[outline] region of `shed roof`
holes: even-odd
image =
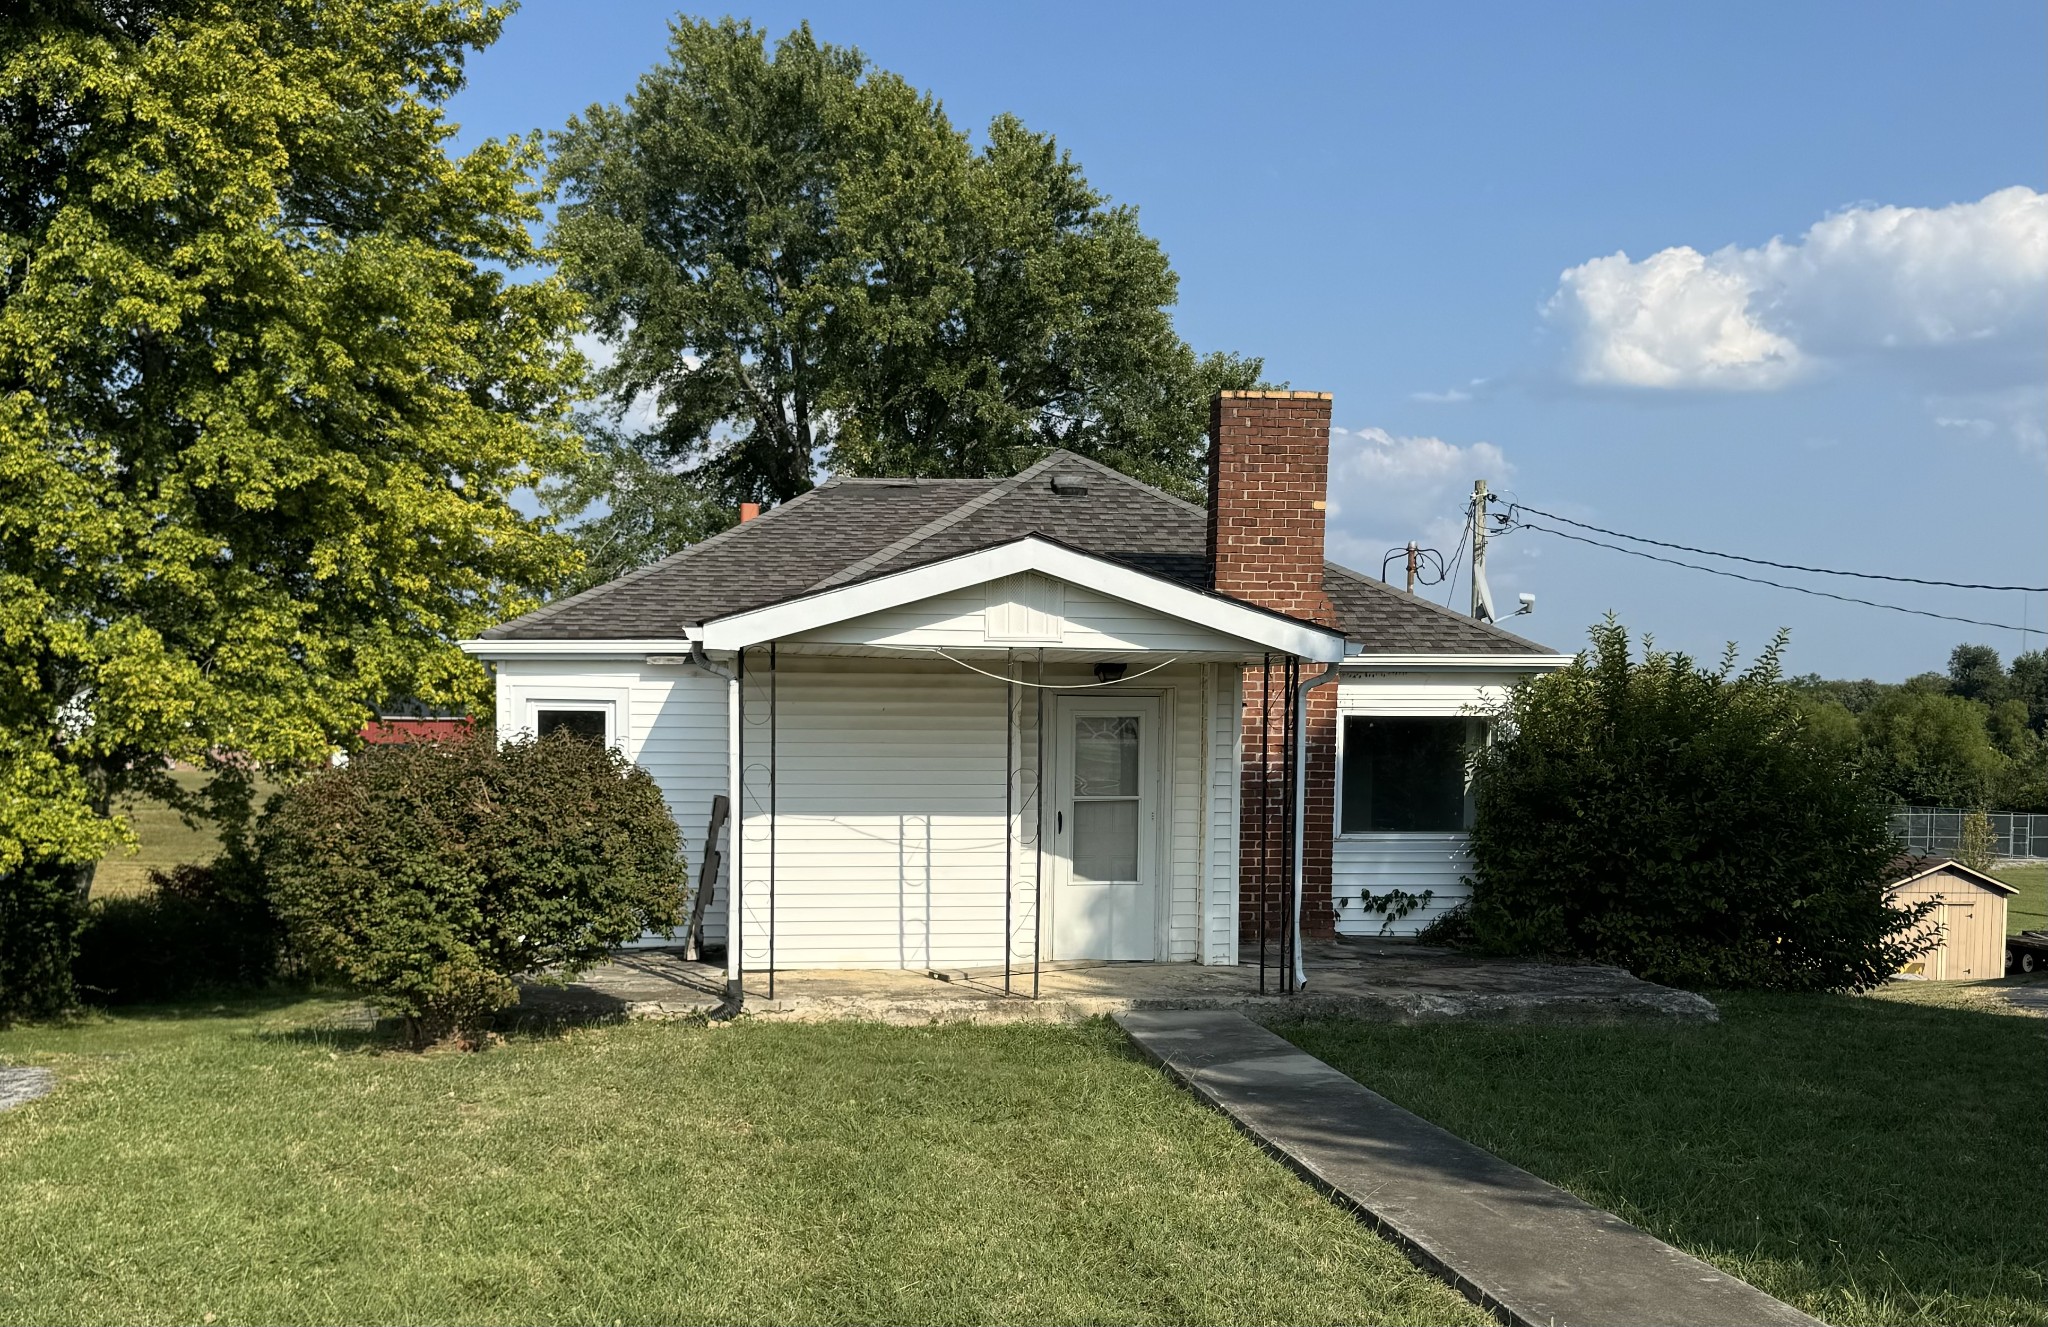
[[[1071,452],[1055,451],[1014,477],[992,480],[835,478],[738,526],[634,572],[486,630],[485,641],[591,640],[675,637],[710,620],[1035,535],[1209,594],[1206,510]],[[1324,583],[1344,635],[1370,654],[1524,655],[1553,653],[1535,642],[1420,599],[1355,570],[1326,561]]]
[[[1895,890],[1934,874],[1945,873],[2004,896],[2010,896],[2018,892],[2016,888],[1996,878],[1951,859],[1934,857],[1903,857],[1893,864],[1892,873],[1895,877],[1885,886],[1889,890]]]

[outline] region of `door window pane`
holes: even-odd
[[[583,709],[541,709],[536,712],[536,730],[539,737],[546,738],[559,731],[565,731],[574,737],[602,744],[607,740],[607,716],[603,711]]]
[[[1136,882],[1138,873],[1139,800],[1134,798],[1076,803],[1074,810],[1074,837],[1072,853],[1072,876],[1077,883]]]
[[[1139,719],[1135,716],[1076,716],[1074,735],[1074,793],[1075,797],[1136,796],[1139,790]]]
[[[1466,828],[1466,784],[1468,720],[1457,718],[1389,718],[1349,716],[1345,719],[1341,830],[1345,832],[1394,831],[1423,832],[1457,831]]]

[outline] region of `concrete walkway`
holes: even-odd
[[[1817,1326],[1818,1321],[1423,1120],[1238,1014],[1212,1011],[1138,1011],[1118,1015],[1116,1021],[1167,1070],[1297,1170],[1478,1303],[1512,1323],[1529,1327],[1728,1327],[1733,1324]]]
[[[761,972],[747,972],[744,1012],[753,1017],[805,1020],[858,1019],[907,1023],[958,1020],[988,1023],[1070,1021],[1142,1009],[1192,1008],[1242,1011],[1254,1017],[1328,1015],[1401,1022],[1465,1019],[1549,1022],[1605,1022],[1641,1018],[1713,1021],[1716,1010],[1703,996],[1644,982],[1615,967],[1554,965],[1489,959],[1399,942],[1331,940],[1308,945],[1309,986],[1299,995],[1277,994],[1278,970],[1268,971],[1268,993],[1260,994],[1256,964],[1228,967],[1178,963],[1058,963],[1041,971],[1036,1000],[1029,968],[1015,969],[1006,994],[1001,970],[794,970],[778,972],[774,999]],[[565,986],[524,984],[522,1006],[537,1012],[580,1012],[656,1018],[724,1013],[724,967],[685,959],[674,949],[636,947]]]

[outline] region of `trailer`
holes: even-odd
[[[2032,974],[2038,971],[2048,971],[2048,930],[2027,930],[2006,937],[2006,973]]]

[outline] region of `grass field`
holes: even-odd
[[[56,1095],[0,1116],[0,1322],[658,1321],[845,1322],[1487,1322],[1475,1309],[1366,1231],[1136,1057],[1113,1029],[631,1024],[522,1035],[484,1054],[405,1054],[332,1024],[344,1007],[315,1002],[121,1017],[0,1033],[0,1062],[49,1065],[61,1076]]]
[[[2048,864],[1998,868],[1991,873],[2020,891],[2007,900],[2008,934],[2029,929],[2048,929]]]
[[[99,862],[92,887],[95,896],[131,893],[144,889],[150,869],[210,861],[219,853],[219,839],[212,826],[189,826],[167,805],[153,798],[131,797],[118,808],[128,818],[138,842],[134,849],[116,848]],[[205,776],[197,771],[174,771],[171,777],[190,792],[203,786]],[[259,784],[260,796],[272,785]]]
[[[1303,1047],[1410,1109],[1832,1323],[2048,1323],[2048,1224],[2041,1205],[2048,1192],[2048,1021],[1988,1011],[1980,992],[1933,984],[1871,997],[1724,995],[1719,1025],[1663,1029],[1305,1023],[1277,1029]]]
[[[219,850],[219,838],[210,826],[189,826],[167,805],[153,798],[133,797],[123,801],[118,810],[127,817],[137,839],[135,848],[117,847],[101,860],[94,875],[93,891],[96,896],[123,894],[143,890],[150,869],[212,860]],[[171,777],[190,791],[203,785],[203,775],[192,771],[176,771]]]

